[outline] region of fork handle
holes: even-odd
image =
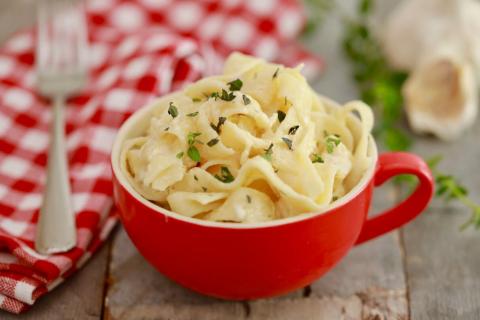
[[[44,254],[49,254],[67,251],[74,247],[76,243],[76,239],[75,216],[73,211],[71,199],[65,138],[64,117],[64,108],[65,98],[62,96],[55,96],[53,103],[53,120],[52,127],[50,131],[50,142],[48,156],[46,188],[45,187],[44,196],[37,227],[35,247],[38,252]]]

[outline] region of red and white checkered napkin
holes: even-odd
[[[191,81],[220,70],[223,58],[233,49],[275,60],[289,65],[306,62],[306,69],[314,73],[321,68],[321,62],[304,51],[293,41],[303,26],[304,18],[298,3],[294,0],[210,1],[188,1],[150,0],[134,1],[108,0],[92,0],[87,5],[91,42],[91,79],[82,93],[69,101],[67,112],[68,152],[78,240],[76,248],[64,254],[42,256],[32,249],[45,178],[46,155],[51,114],[49,103],[36,94],[33,62],[35,31],[19,32],[0,49],[0,308],[15,313],[24,311],[41,296],[52,289],[83,265],[109,234],[116,221],[112,204],[112,191],[109,153],[117,129],[128,116],[152,98],[176,89]]]

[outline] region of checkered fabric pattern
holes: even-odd
[[[89,84],[81,93],[68,101],[66,125],[69,163],[78,240],[75,248],[66,253],[44,256],[34,251],[34,235],[45,182],[45,172],[51,115],[49,103],[37,94],[35,87],[34,60],[35,30],[29,30],[15,34],[0,50],[0,308],[15,313],[20,313],[82,266],[104,241],[116,223],[115,212],[112,208],[112,190],[109,154],[116,131],[125,119],[140,107],[156,96],[163,95],[203,76],[220,71],[223,60],[229,52],[236,50],[292,65],[304,61],[311,76],[322,68],[321,61],[307,53],[294,41],[304,24],[304,17],[299,2],[292,0],[215,1],[211,0],[195,1],[146,0],[136,1],[108,0],[92,0],[87,3],[91,50],[91,71]]]

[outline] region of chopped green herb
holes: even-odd
[[[279,169],[275,168],[274,171],[276,173],[278,173]]]
[[[338,200],[338,196],[333,196],[332,198],[332,202]]]
[[[277,116],[280,123],[285,119],[286,115],[286,113],[280,110],[277,111]]]
[[[173,103],[174,102],[170,102],[168,112],[168,114],[174,118],[178,116],[178,111],[176,107]]]
[[[228,101],[232,101],[236,96],[232,93],[234,92],[229,92],[229,94],[226,90],[222,89],[222,93],[220,97],[221,100]]]
[[[295,125],[297,126],[293,126],[289,129],[288,134],[291,135],[295,135],[296,131],[299,129],[299,125]]]
[[[250,195],[246,195],[247,201],[249,203],[251,203],[252,199],[251,199]]]
[[[195,175],[193,175],[195,181],[198,181],[198,177]]]
[[[192,98],[192,101],[195,102],[199,102],[202,100],[199,98]]]
[[[187,141],[189,145],[192,145],[199,142],[199,141],[195,139],[202,134],[199,132],[189,132],[187,136]]]
[[[187,151],[187,156],[188,154],[189,158],[196,162],[199,162],[201,158],[200,155],[199,151],[194,145],[195,143],[199,143],[201,144],[202,142],[197,140],[196,138],[202,134],[198,132],[189,132],[187,136],[187,140],[189,147]]]
[[[188,117],[194,117],[198,115],[200,113],[198,112],[199,111],[187,114]]]
[[[169,127],[167,127],[163,130],[166,131],[170,130],[169,129]]]
[[[216,174],[215,177],[216,178],[221,181],[225,183],[229,183],[235,180],[233,176],[227,167],[222,166],[221,169],[220,174],[221,174],[220,176]]]
[[[212,123],[210,123],[211,128],[217,132],[217,134],[220,134],[221,132],[221,127],[225,122],[228,119],[225,117],[219,117],[219,119],[217,125],[215,125]]]
[[[191,160],[196,161],[194,162],[199,162],[201,158],[200,155],[199,150],[193,145],[188,148],[187,153]]]
[[[204,192],[207,192],[207,188],[203,186],[201,187]]]
[[[232,81],[226,84],[229,85],[229,90],[232,91],[237,91],[242,89],[243,83],[240,79],[237,79]]]
[[[181,159],[183,157],[184,153],[183,151],[178,153],[177,152],[176,158]]]
[[[279,68],[277,68],[272,77],[272,79],[274,79],[278,76]]]
[[[242,95],[242,98],[245,105],[247,105],[251,103],[251,101],[246,95]]]
[[[219,97],[220,99],[220,96],[218,92],[214,92],[212,93],[211,93],[210,97],[215,99],[216,101]]]
[[[339,145],[341,141],[338,135],[328,135],[326,139],[326,148],[328,153],[333,153],[335,147]]]
[[[215,138],[211,139],[211,140],[207,142],[207,144],[209,147],[213,147],[215,145],[219,142],[219,139],[218,138]]]
[[[324,163],[324,161],[322,157],[318,154],[313,154],[312,164],[313,163]]]
[[[288,147],[289,150],[293,150],[292,147],[292,141],[289,139],[285,137],[283,137],[281,138]]]
[[[272,159],[273,149],[273,143],[271,143],[267,149],[264,149],[265,153],[261,155],[263,156],[262,157],[269,161],[273,160]]]

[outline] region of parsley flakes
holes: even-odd
[[[177,117],[178,115],[178,110],[174,104],[172,103],[174,102],[170,102],[168,110],[168,114],[173,118]]]
[[[190,146],[187,151],[187,153],[190,158],[191,159],[196,162],[199,162],[201,158],[199,151],[195,146]]]
[[[228,119],[225,117],[219,117],[217,125],[215,125],[212,123],[210,123],[211,128],[217,132],[217,134],[220,134],[221,132],[221,127],[225,122]]]
[[[272,79],[275,79],[278,75],[278,73],[280,68],[277,68],[272,77]]]
[[[294,125],[296,126],[293,126],[289,129],[288,134],[291,135],[295,135],[296,131],[299,129],[299,125]]]
[[[242,95],[242,100],[243,98],[244,105],[247,105],[251,103],[251,101],[246,95]]]
[[[211,139],[211,140],[207,142],[207,144],[209,147],[213,147],[215,145],[219,142],[219,139],[218,138],[215,138]]]
[[[278,120],[280,123],[283,122],[284,118],[285,120],[286,114],[286,113],[280,110],[278,110],[277,113]]]
[[[313,163],[324,163],[324,161],[322,157],[318,154],[313,154],[312,164]]]
[[[227,167],[223,166],[222,165],[220,172],[221,175],[216,174],[215,177],[216,178],[220,181],[226,183],[230,183],[235,180],[233,176]]]
[[[335,134],[336,135],[328,135],[326,138],[326,148],[328,153],[333,153],[335,147],[339,145],[341,141],[339,135]]]
[[[199,162],[201,158],[199,150],[195,147],[194,143],[201,143],[203,142],[197,140],[196,138],[202,134],[198,132],[190,132],[187,137],[187,141],[189,146],[187,151],[187,155],[188,155],[190,159],[196,162]]]
[[[227,83],[228,86],[230,91],[237,91],[241,90],[242,86],[243,86],[243,82],[239,79],[237,77],[237,79]]]
[[[198,115],[199,114],[198,110],[197,112],[193,112],[186,115],[186,116],[190,117],[194,117]]]
[[[265,153],[261,155],[264,158],[268,161],[270,161],[272,160],[273,148],[273,143],[271,143],[267,149],[264,149]]]
[[[292,147],[292,141],[289,139],[285,137],[283,137],[281,138],[288,147],[289,150],[293,150]]]

